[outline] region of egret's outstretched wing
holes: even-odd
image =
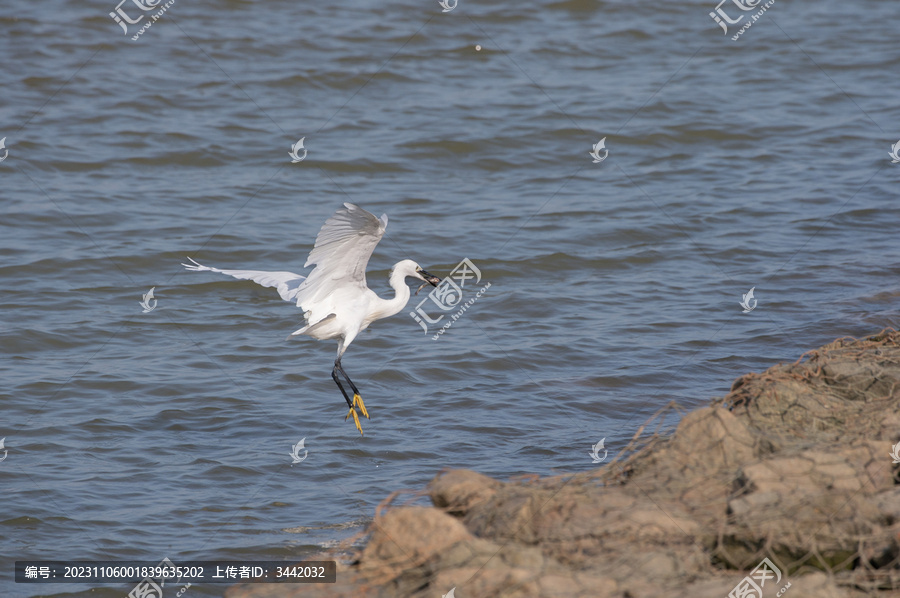
[[[305,266],[316,265],[298,291],[297,296],[299,306],[314,304],[342,286],[351,286],[363,289],[367,288],[365,272],[370,257],[375,247],[383,236],[387,225],[387,215],[382,215],[380,219],[354,204],[345,203],[321,228]]]
[[[266,271],[236,270],[226,270],[204,266],[189,257],[188,258],[193,264],[182,264],[187,269],[193,271],[208,271],[225,274],[243,280],[251,280],[265,287],[275,287],[283,300],[292,302],[296,300],[297,292],[304,281],[305,277],[294,273],[281,271],[272,272]]]

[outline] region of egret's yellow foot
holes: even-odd
[[[359,407],[363,416],[369,419],[369,416],[366,409],[361,397],[359,394],[354,394],[353,403],[354,407]]]
[[[357,429],[362,436],[363,432],[360,423],[359,418],[355,409],[356,408],[351,408],[348,413],[349,414],[345,417],[345,421],[352,415],[355,424]]]

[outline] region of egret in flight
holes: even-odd
[[[189,257],[191,264],[181,264],[189,270],[218,272],[242,280],[251,280],[265,287],[274,287],[283,300],[295,303],[303,312],[306,324],[291,335],[307,335],[318,340],[337,339],[338,345],[332,376],[350,408],[345,420],[352,416],[357,429],[363,434],[356,407],[365,418],[369,416],[358,389],[341,366],[342,355],[358,334],[376,320],[391,316],[403,310],[410,297],[410,290],[405,281],[408,276],[425,281],[416,292],[428,284],[436,287],[442,280],[428,273],[415,262],[408,259],[396,263],[391,270],[389,282],[396,295],[391,299],[383,299],[367,287],[365,272],[368,261],[375,247],[384,235],[388,221],[387,214],[379,218],[354,204],[346,203],[322,226],[304,267],[315,266],[308,276],[282,271],[227,270],[204,266]],[[340,379],[348,384],[353,393],[352,400]]]

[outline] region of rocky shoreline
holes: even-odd
[[[350,559],[339,562],[337,584],[245,584],[228,589],[226,598],[441,597],[454,589],[453,598],[602,598],[772,596],[831,598],[873,596],[900,598],[900,467],[892,461],[892,446],[900,441],[900,332],[888,330],[864,339],[840,339],[802,355],[798,361],[737,378],[728,395],[683,416],[673,435],[636,437],[627,456],[584,474],[501,482],[468,470],[443,471],[427,487],[433,507],[382,505],[368,530],[368,543]]]

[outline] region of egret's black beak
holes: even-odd
[[[418,274],[422,276],[426,282],[418,288],[415,294],[417,295],[419,291],[423,288],[428,284],[430,284],[436,288],[441,281],[440,278],[433,275],[422,269],[418,270]]]

